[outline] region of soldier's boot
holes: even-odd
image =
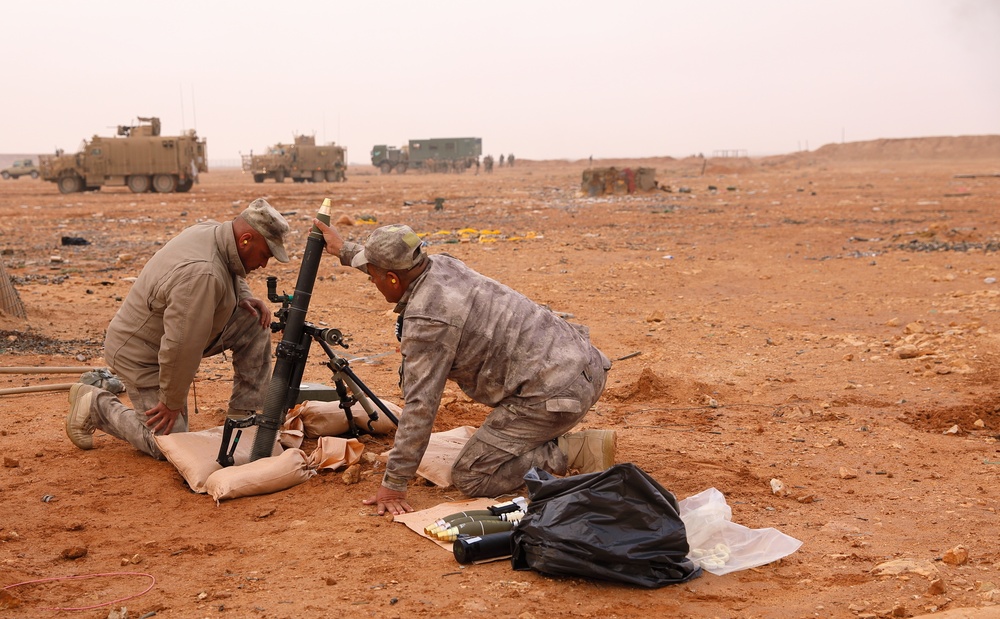
[[[65,426],[67,435],[78,448],[88,450],[93,448],[93,434],[96,428],[91,417],[91,411],[95,395],[99,388],[81,383],[76,383],[71,386],[69,393],[70,410],[66,418]]]
[[[557,443],[559,448],[567,457],[567,472],[590,473],[603,471],[615,464],[616,439],[616,432],[612,430],[589,429],[566,434],[558,438]]]

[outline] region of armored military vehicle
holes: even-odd
[[[406,146],[399,148],[382,145],[375,145],[371,152],[372,165],[379,168],[386,175],[394,170],[398,173],[404,173],[411,168],[429,172],[462,172],[476,164],[482,153],[482,138],[436,138],[428,139],[409,140]]]
[[[23,176],[29,176],[34,179],[39,178],[39,172],[32,159],[28,158],[14,161],[11,166],[0,171],[0,175],[5,180],[12,179],[17,179]]]
[[[346,149],[333,143],[323,146],[316,145],[314,136],[297,135],[292,144],[279,143],[268,148],[266,154],[256,155],[244,155],[241,160],[244,172],[251,173],[255,182],[260,183],[269,178],[281,184],[287,176],[295,182],[346,182]]]
[[[103,186],[128,186],[133,193],[145,193],[152,189],[159,193],[188,192],[197,180],[199,173],[208,172],[206,140],[198,138],[194,129],[177,136],[160,136],[161,120],[156,117],[138,117],[139,125],[118,125],[116,137],[107,138],[94,135],[77,154],[65,155],[61,150],[54,155],[39,156],[39,168],[43,180],[57,183],[60,192],[66,194],[86,190],[96,190]]]

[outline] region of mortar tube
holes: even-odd
[[[256,419],[258,429],[250,455],[250,462],[270,456],[279,430],[285,419],[289,388],[293,379],[298,383],[302,372],[295,369],[304,363],[302,348],[305,320],[320,262],[326,247],[325,240],[319,228],[313,224],[307,240],[292,301],[287,314],[282,339],[277,348],[275,364],[265,397],[263,412]],[[332,204],[330,198],[325,198],[316,216],[317,220],[329,225],[332,211]]]

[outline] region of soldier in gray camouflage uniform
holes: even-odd
[[[428,444],[446,381],[453,380],[471,399],[494,408],[458,456],[452,468],[453,484],[468,496],[494,497],[521,488],[526,471],[535,466],[557,475],[602,470],[614,464],[615,433],[609,430],[590,430],[566,434],[578,424],[603,392],[611,361],[590,343],[587,328],[572,324],[505,285],[479,274],[448,254],[427,255],[419,237],[406,225],[391,225],[376,229],[364,245],[344,241],[336,230],[314,220],[324,234],[327,252],[339,257],[341,263],[366,271],[370,279],[399,315],[397,331],[403,362],[400,373],[404,405],[383,480],[376,494],[363,502],[377,505],[378,513],[413,511],[406,499],[407,484],[414,476]]]

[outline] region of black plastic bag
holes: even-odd
[[[512,534],[512,567],[517,570],[533,569],[546,574],[580,576],[623,582],[653,588],[683,582],[701,575],[701,568],[686,558],[689,550],[684,523],[680,517],[676,498],[636,465],[627,463],[616,465],[602,472],[557,478],[535,467],[525,475],[530,501],[524,516]]]

